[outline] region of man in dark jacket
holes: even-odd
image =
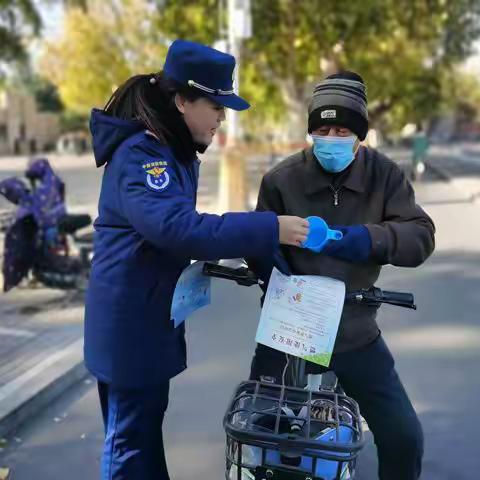
[[[431,219],[416,203],[411,185],[396,164],[376,151],[360,145],[368,133],[368,120],[366,90],[362,77],[352,72],[342,72],[328,77],[315,88],[309,107],[308,130],[313,140],[313,146],[286,159],[264,176],[260,189],[257,210],[304,217],[318,216],[344,233],[343,240],[330,242],[319,254],[306,249],[282,247],[281,256],[293,274],[326,276],[344,281],[347,291],[369,288],[374,285],[384,264],[414,268],[423,263],[433,251],[435,227]],[[419,421],[394,367],[394,360],[383,339],[376,322],[376,309],[370,306],[346,304],[343,311],[330,367],[335,372],[347,394],[357,400],[374,436],[379,458],[379,476],[381,480],[414,480],[420,477],[423,449],[423,435]],[[279,382],[285,363],[285,354],[259,344],[252,363],[251,378],[273,377]],[[321,368],[308,363],[306,372],[321,373]]]

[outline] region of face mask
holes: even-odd
[[[320,136],[312,135],[314,146],[313,148],[315,156],[323,168],[327,171],[333,173],[338,173],[344,170],[353,162],[355,145],[358,140],[356,136],[342,137]]]

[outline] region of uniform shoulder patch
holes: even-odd
[[[166,190],[170,184],[170,176],[168,170],[168,162],[163,160],[157,161],[150,161],[142,163],[142,168],[144,172],[146,180],[146,186],[152,190],[157,192]]]

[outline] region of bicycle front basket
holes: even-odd
[[[228,480],[266,479],[279,480],[304,480],[308,479],[341,480],[349,478],[354,468],[356,457],[364,444],[359,407],[353,399],[329,389],[313,392],[299,388],[253,381],[240,383],[237,388],[224,418],[224,426],[227,437],[227,448],[226,455]]]

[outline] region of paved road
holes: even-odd
[[[380,326],[397,359],[397,366],[422,420],[426,435],[425,480],[468,480],[476,478],[480,465],[477,433],[480,428],[477,408],[480,391],[477,368],[480,358],[480,330],[477,319],[480,303],[478,292],[480,249],[477,239],[480,235],[480,206],[472,201],[468,193],[444,183],[428,182],[416,187],[420,200],[435,220],[438,228],[436,253],[427,264],[416,270],[387,268],[379,284],[385,287],[415,292],[420,309],[416,314],[384,306],[380,320]],[[214,287],[214,306],[201,312],[189,322],[190,369],[173,381],[170,407],[166,422],[167,453],[173,478],[180,480],[195,478],[222,479],[224,438],[221,421],[225,406],[236,383],[247,376],[258,312],[258,291],[217,283]],[[12,467],[15,480],[96,479],[102,434],[94,383],[82,383],[61,398],[46,411],[0,445],[0,465]],[[94,168],[78,165],[60,170],[68,186],[69,203],[79,208],[96,206],[100,177]],[[31,293],[19,291],[6,302],[2,297],[3,319],[14,310],[21,313],[45,301],[60,302],[55,293]],[[375,450],[371,442],[362,455],[360,480],[375,480]],[[56,320],[65,325],[65,332],[76,332],[80,315],[77,306],[71,320],[67,315]],[[3,326],[28,333],[34,325],[9,323]],[[15,169],[2,169],[0,163],[0,178],[13,174]],[[213,185],[215,174],[206,175],[206,185]],[[23,337],[18,336],[8,341],[17,341]]]
[[[470,480],[476,478],[480,468],[478,437],[480,422],[477,412],[480,387],[478,376],[480,329],[478,322],[480,299],[478,294],[480,250],[477,239],[480,234],[480,207],[451,186],[431,182],[418,187],[419,197],[437,223],[437,252],[425,265],[415,270],[386,268],[379,283],[384,287],[415,292],[419,308],[418,312],[406,312],[390,307],[383,307],[380,319],[380,326],[397,359],[397,367],[423,422],[426,438],[424,480]],[[166,422],[167,453],[173,479],[222,479],[224,438],[221,421],[225,406],[236,383],[247,376],[258,310],[258,291],[215,282],[213,294],[214,305],[197,314],[189,323],[190,369],[173,381],[170,407]],[[43,479],[48,480],[97,478],[98,464],[102,433],[94,383],[80,385],[63,397],[46,412],[17,433],[17,440],[10,438],[0,459],[0,464],[12,467],[15,480]],[[362,455],[360,480],[375,480],[375,451],[371,442]]]
[[[67,201],[69,208],[74,211],[87,212],[96,217],[96,212],[102,174],[102,169],[96,169],[92,155],[85,155],[81,157],[49,157],[55,169],[67,185]],[[214,211],[218,208],[216,200],[219,190],[220,156],[218,151],[211,151],[202,156],[201,174],[199,183],[198,202],[200,211]],[[250,195],[255,201],[262,175],[268,168],[269,158],[261,155],[251,155],[247,164],[247,180],[250,187]],[[12,176],[22,176],[27,162],[27,158],[0,158],[0,180]],[[8,203],[0,196],[0,210],[10,207]]]

